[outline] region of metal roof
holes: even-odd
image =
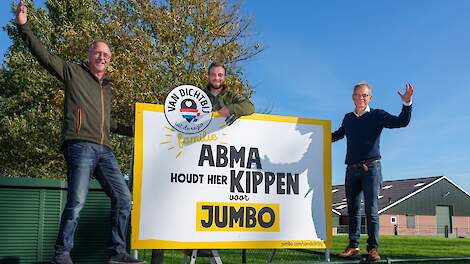
[[[438,182],[443,179],[447,180],[464,192],[468,195],[465,191],[444,176],[436,176],[432,177],[384,181],[383,182],[379,197],[379,213],[380,213],[403,201],[421,191]],[[336,211],[335,214],[348,215],[345,199],[346,198],[344,185],[332,185],[332,202],[333,204],[332,209]],[[363,203],[361,203],[361,207],[363,207]]]

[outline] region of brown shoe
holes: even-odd
[[[339,254],[340,257],[350,257],[360,254],[360,250],[359,248],[347,247],[344,251]]]
[[[381,259],[378,253],[376,248],[374,248],[370,250],[369,253],[369,259],[372,261],[377,261]]]

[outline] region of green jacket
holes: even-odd
[[[224,85],[222,92],[215,96],[211,93],[209,87],[206,87],[204,90],[211,100],[212,106],[213,111],[217,111],[225,106],[230,110],[230,114],[234,114],[238,117],[253,114],[255,109],[253,103],[247,98],[235,92],[229,90]]]
[[[67,140],[82,140],[106,145],[110,147],[110,137],[111,123],[113,131],[121,129],[116,122],[111,122],[111,111],[112,93],[110,87],[111,80],[106,77],[99,81],[89,70],[85,64],[78,64],[65,61],[56,55],[50,53],[35,36],[30,28],[28,23],[22,25],[18,25],[18,29],[26,45],[32,54],[44,68],[64,83],[65,90],[64,113],[61,135],[61,144]]]

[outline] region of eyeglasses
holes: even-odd
[[[369,94],[358,94],[354,93],[353,96],[362,98],[366,98],[370,96]]]
[[[92,54],[95,58],[99,58],[101,56],[105,59],[110,59],[111,55],[109,53],[98,51],[93,52]]]

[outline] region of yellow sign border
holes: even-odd
[[[133,192],[133,206],[131,218],[132,223],[131,246],[134,249],[189,249],[193,248],[204,249],[235,249],[244,248],[248,249],[295,248],[316,248],[323,249],[332,247],[332,218],[331,167],[331,122],[326,120],[262,114],[254,114],[242,117],[239,119],[273,122],[281,122],[303,124],[321,125],[323,128],[323,160],[325,204],[326,230],[327,237],[326,241],[320,240],[301,240],[259,241],[207,242],[186,242],[163,240],[139,240],[140,226],[141,201],[143,156],[143,111],[164,112],[164,106],[160,105],[143,103],[136,103],[135,118],[134,159]]]

